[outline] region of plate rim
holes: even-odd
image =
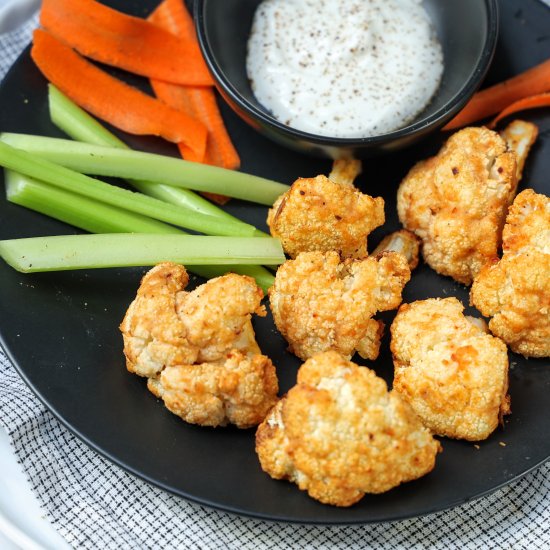
[[[382,520],[373,520],[365,519],[304,521],[291,517],[274,517],[261,513],[254,513],[223,505],[185,493],[150,477],[136,469],[131,467],[97,445],[83,434],[62,416],[48,401],[28,378],[15,359],[0,332],[0,345],[6,356],[26,385],[51,414],[71,433],[81,442],[105,459],[120,468],[124,471],[169,494],[198,505],[246,518],[257,519],[273,523],[285,523],[303,525],[324,525],[329,526],[346,525],[389,524],[411,519],[423,517],[457,508],[459,506],[476,501],[520,480],[531,472],[535,471],[550,460],[549,456],[530,466],[520,473],[480,493],[470,497],[459,498],[446,506],[424,511],[413,515],[405,514]],[[283,483],[289,483],[284,480],[273,480]]]
[[[275,517],[262,513],[255,513],[238,509],[185,493],[148,476],[142,472],[133,468],[107,451],[98,446],[76,428],[58,412],[41,393],[29,379],[15,358],[2,333],[0,333],[0,344],[11,364],[32,392],[60,423],[88,447],[108,461],[145,482],[170,494],[202,506],[243,517],[278,523],[288,523],[306,525],[355,525],[379,523],[392,523],[425,516],[449,510],[484,497],[506,486],[516,482],[531,472],[537,469],[550,460],[549,456],[529,466],[520,473],[500,483],[473,496],[455,499],[455,501],[444,506],[414,514],[405,514],[382,520],[375,520],[362,518],[341,520],[336,519],[332,520],[304,521],[291,517]],[[16,72],[20,61],[30,52],[30,45],[27,45],[11,67],[0,84],[1,89],[12,73]]]

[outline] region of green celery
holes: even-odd
[[[75,140],[91,144],[124,149],[130,149],[127,145],[104,127],[94,118],[74,103],[54,86],[49,83],[48,88],[48,96],[50,115],[53,123],[70,137]],[[236,220],[236,218],[202,197],[187,189],[174,187],[160,183],[155,183],[137,180],[128,180],[130,184],[143,193],[164,201],[198,211],[208,215]]]
[[[116,206],[162,221],[211,235],[236,236],[252,236],[256,231],[254,227],[245,223],[221,219],[178,207],[139,193],[133,192],[92,178],[51,162],[39,156],[20,149],[13,148],[0,140],[0,164],[6,168],[46,182],[58,187]],[[76,142],[69,141],[69,145]]]
[[[50,185],[9,170],[5,170],[6,198],[11,202],[36,211],[92,233],[115,233],[122,232],[176,234],[181,234],[180,230],[174,226],[85,197]]]
[[[162,184],[143,181],[129,180],[125,180],[142,193],[162,201],[185,208],[189,208],[186,201],[185,194],[192,194],[199,199],[205,200],[187,189],[179,188],[169,185]],[[218,208],[213,204],[206,201],[211,206],[219,210],[219,213],[214,213],[203,211],[203,213],[232,221],[241,222],[240,219]],[[261,237],[271,237],[271,235],[255,228],[254,236]]]
[[[2,142],[23,150],[82,173],[100,176],[109,176],[163,183],[175,186],[216,193],[271,206],[280,195],[290,188],[286,185],[259,177],[230,170],[151,153],[95,145],[55,138],[22,134],[2,133],[0,137]]]
[[[15,239],[0,241],[0,255],[12,268],[25,273],[114,267],[151,266],[166,261],[170,261],[186,265],[222,265],[237,264],[241,265],[258,263],[277,264],[284,262],[285,258],[279,239],[260,239],[252,237],[219,237],[188,235],[169,235],[125,233],[99,234],[69,235]]]
[[[8,170],[5,173],[6,193],[7,199],[13,203],[36,211],[92,233],[143,233],[184,234],[183,231],[170,225],[64,190],[12,171]],[[253,277],[259,286],[265,291],[274,283],[274,276],[262,266],[250,265],[245,266],[229,265],[227,266],[191,266],[188,270],[204,278],[217,277],[229,271]]]
[[[48,98],[50,117],[54,124],[74,139],[88,143],[108,146],[125,148],[126,146],[121,140],[105,128],[94,118],[78,106],[51,83],[48,86]]]

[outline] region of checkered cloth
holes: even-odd
[[[25,385],[4,355],[0,350],[0,422],[9,434],[16,454],[48,519],[74,548],[126,549],[157,548],[215,549],[226,548],[257,550],[287,548],[299,549],[406,548],[478,549],[485,548],[550,549],[550,463],[489,496],[446,512],[396,523],[361,526],[326,527],[277,524],[242,518],[195,505],[150,486],[103,459],[77,439],[50,414]],[[33,18],[17,30],[0,36],[0,80],[27,43],[37,20]]]

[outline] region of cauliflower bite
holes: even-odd
[[[158,397],[162,399],[170,410],[188,422],[211,426],[221,426],[231,422],[242,428],[258,425],[277,400],[278,385],[275,369],[270,360],[262,355],[256,342],[251,320],[253,312],[264,317],[265,309],[261,304],[263,293],[252,278],[234,274],[229,274],[211,280],[190,292],[184,291],[189,279],[184,266],[164,262],[155,267],[144,276],[135,299],[130,306],[120,327],[123,337],[127,368],[131,372],[148,378],[148,387]]]
[[[488,322],[491,332],[505,341],[514,352],[531,357],[550,357],[550,198],[528,189],[518,195],[510,209],[503,233],[503,257],[499,260],[495,258],[493,262],[484,267],[474,281],[470,296],[471,303],[485,316],[493,318]]]
[[[508,148],[512,150],[516,153],[517,167],[517,178],[518,182],[521,180],[524,166],[530,150],[537,138],[538,134],[538,127],[533,123],[520,120],[514,120],[503,129],[500,133],[501,137],[506,141]]]
[[[485,439],[495,430],[502,415],[511,412],[508,394],[508,359],[506,346],[501,340],[490,335],[463,315],[463,305],[455,298],[440,299],[436,298],[402,305],[391,327],[391,350],[394,358],[395,372],[393,387],[412,407],[424,423],[434,434],[473,441]]]
[[[362,164],[360,160],[354,159],[338,159],[333,162],[332,169],[328,177],[331,181],[353,188],[355,180],[362,170]]]
[[[413,233],[405,229],[401,229],[385,236],[372,253],[373,257],[385,251],[391,251],[398,252],[405,256],[408,262],[410,270],[413,271],[418,265],[419,261],[420,239]]]
[[[348,361],[336,352],[325,352],[308,359],[298,371],[297,384],[278,403],[258,428],[256,435],[256,449],[262,469],[275,479],[286,479],[297,484],[301,490],[306,490],[311,497],[323,503],[339,506],[349,506],[357,502],[367,493],[382,493],[404,482],[419,478],[432,470],[440,445],[423,425],[408,404],[396,393],[387,391],[386,383],[371,370]]]
[[[321,251],[337,251],[345,258],[361,258],[367,256],[367,236],[385,221],[384,208],[384,200],[380,197],[374,198],[362,193],[352,185],[353,179],[359,170],[358,161],[337,161],[329,178],[322,175],[312,178],[298,178],[286,193],[280,196],[269,211],[267,220],[272,236],[280,238],[285,252],[294,259],[300,252]]]
[[[410,269],[404,256],[395,252],[387,252],[360,260],[347,259],[342,261],[337,252],[307,252],[299,254],[295,260],[289,260],[279,267],[274,284],[269,290],[269,298],[275,324],[289,344],[289,350],[304,360],[322,351],[335,350],[348,359],[357,351],[363,358],[374,359],[378,356],[383,323],[371,318],[376,312],[398,308],[403,288],[410,278]]]
[[[268,411],[275,403],[278,386],[275,370],[267,357],[263,355],[248,356],[237,350],[227,352],[225,360],[221,362],[184,365],[167,366],[156,379],[150,378],[147,387],[158,397],[162,399],[169,410],[188,422],[205,426],[221,426],[230,423],[242,428],[256,426],[264,419]]]
[[[484,264],[495,256],[501,241],[501,233],[507,209],[513,198],[517,187],[516,156],[515,151],[508,151],[506,141],[496,133],[486,128],[472,128],[464,129],[452,135],[436,156],[416,164],[407,175],[398,189],[397,202],[399,218],[404,227],[418,235],[423,242],[423,254],[426,262],[440,274],[447,275],[468,286]]]
[[[527,189],[518,194],[509,210],[503,232],[503,254],[511,254],[524,253],[535,249],[545,254],[550,254],[550,198],[542,194],[537,194],[533,189]]]

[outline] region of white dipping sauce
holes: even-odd
[[[442,50],[421,0],[265,0],[257,7],[248,44],[247,71],[256,99],[281,122],[296,129],[330,137],[365,137],[386,133],[404,126],[423,110],[437,90],[443,70]]]

